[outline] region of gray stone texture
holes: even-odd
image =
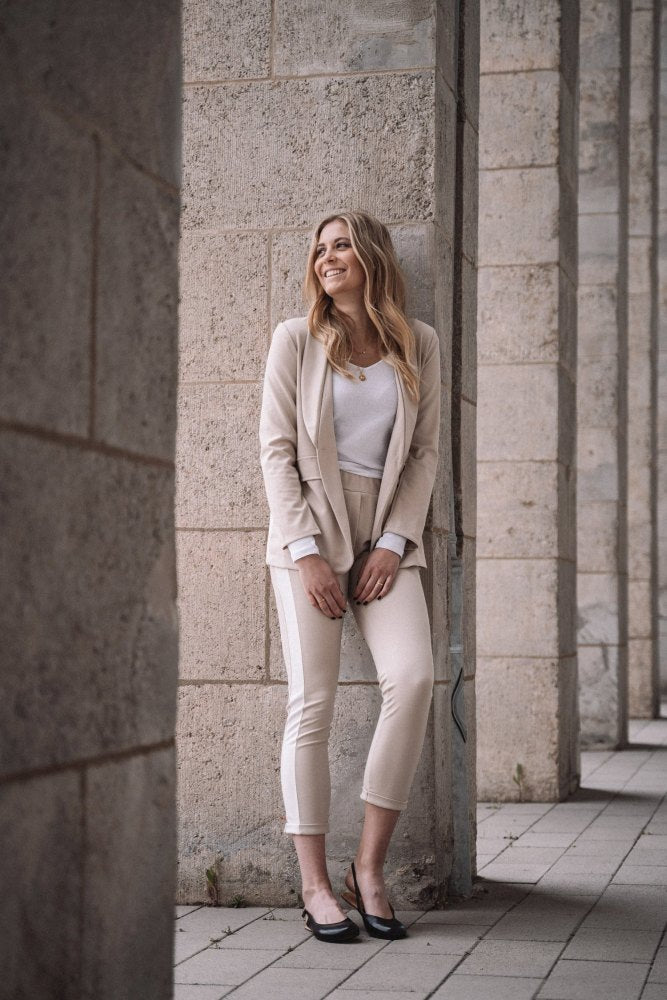
[[[575,474],[577,229],[576,208],[577,176],[578,4],[484,1],[481,14],[480,213],[478,313],[479,370],[477,451],[480,486],[477,514],[479,545],[477,573],[478,721],[478,788],[482,798],[547,800],[565,795],[578,783],[575,611],[576,547]],[[521,788],[514,779],[518,764],[524,769]]]
[[[658,251],[658,155],[660,4],[648,2],[633,5],[631,21],[629,175],[628,394],[628,471],[627,486],[628,508],[628,672],[630,713],[635,717],[653,718],[659,711],[659,683],[657,601],[658,577],[657,476],[658,301],[657,259]]]
[[[459,19],[450,3],[354,4],[348,0],[326,9],[304,2],[221,6],[207,0],[185,0],[183,18],[185,67],[180,332],[181,370],[176,512],[182,649],[179,719],[181,809],[179,899],[183,902],[207,901],[206,868],[215,867],[222,902],[238,894],[256,902],[293,903],[300,886],[293,847],[285,835],[279,764],[287,691],[277,614],[263,550],[269,516],[260,471],[257,432],[264,364],[272,330],[280,320],[307,312],[301,291],[311,226],[335,208],[364,208],[388,224],[408,286],[407,313],[435,326],[441,341],[443,399],[440,465],[424,538],[431,563],[423,575],[432,628],[437,680],[429,729],[409,807],[400,820],[386,869],[398,904],[412,908],[444,898],[455,855],[474,852],[475,496],[479,10],[476,2],[466,4]],[[373,660],[351,621],[344,628],[340,683],[330,750],[332,785],[331,830],[327,843],[330,862],[341,872],[355,852],[363,811],[360,780],[380,703]],[[451,649],[453,608],[459,609],[467,739],[462,751],[466,775],[452,765],[451,690],[454,654]],[[454,844],[452,810],[454,782],[458,804],[465,813],[465,835]],[[463,573],[453,571],[460,554]]]
[[[659,132],[658,167],[659,202],[658,223],[658,303],[657,390],[657,466],[658,596],[658,632],[660,675],[660,686],[663,697],[667,692],[667,5],[661,4],[661,19],[660,80],[658,128]]]
[[[628,6],[614,0],[580,0],[579,207],[579,291],[577,394],[578,469],[579,487],[577,498],[577,626],[581,738],[583,746],[616,747],[627,741],[627,611],[628,597],[627,564],[627,335],[628,232],[627,227],[628,170],[628,94],[630,83],[630,14]],[[605,323],[601,325],[596,307],[607,298],[611,308]]]
[[[180,175],[180,12],[178,3],[106,4],[44,2],[3,4],[0,14],[0,58],[3,210],[0,221],[0,253],[5,279],[0,301],[3,327],[0,343],[0,509],[3,589],[0,718],[0,867],[7,924],[0,958],[3,996],[36,1000],[156,1000],[170,994],[173,941],[171,914],[176,878],[175,747],[178,624],[173,507],[176,401],[178,187]]]

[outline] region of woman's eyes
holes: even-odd
[[[337,249],[343,248],[347,248],[350,244],[346,242],[341,242],[343,243],[337,243],[336,246]],[[321,248],[317,250],[318,255],[321,253],[323,248]]]

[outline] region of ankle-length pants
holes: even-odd
[[[370,539],[380,480],[340,469],[349,520],[355,560],[350,570],[336,576],[374,661],[382,697],[381,708],[365,767],[361,798],[370,803],[393,810],[404,810],[422,749],[433,688],[434,673],[429,620],[418,566],[399,567],[389,593],[363,606],[352,598],[362,564],[370,549]],[[330,784],[328,743],[340,666],[342,618],[331,619],[309,603],[297,568],[269,567],[275,595],[288,682],[287,716],[281,752],[281,783],[286,813],[285,834],[321,834],[329,831]]]

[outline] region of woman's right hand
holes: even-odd
[[[301,581],[308,599],[312,606],[317,608],[326,616],[330,618],[341,618],[346,609],[346,599],[342,592],[336,576],[329,564],[321,555],[311,554],[302,557],[296,560],[295,565],[299,570]]]

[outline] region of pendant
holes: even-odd
[[[365,381],[366,379],[366,377],[364,373],[360,370],[359,376],[359,380],[361,381]]]

